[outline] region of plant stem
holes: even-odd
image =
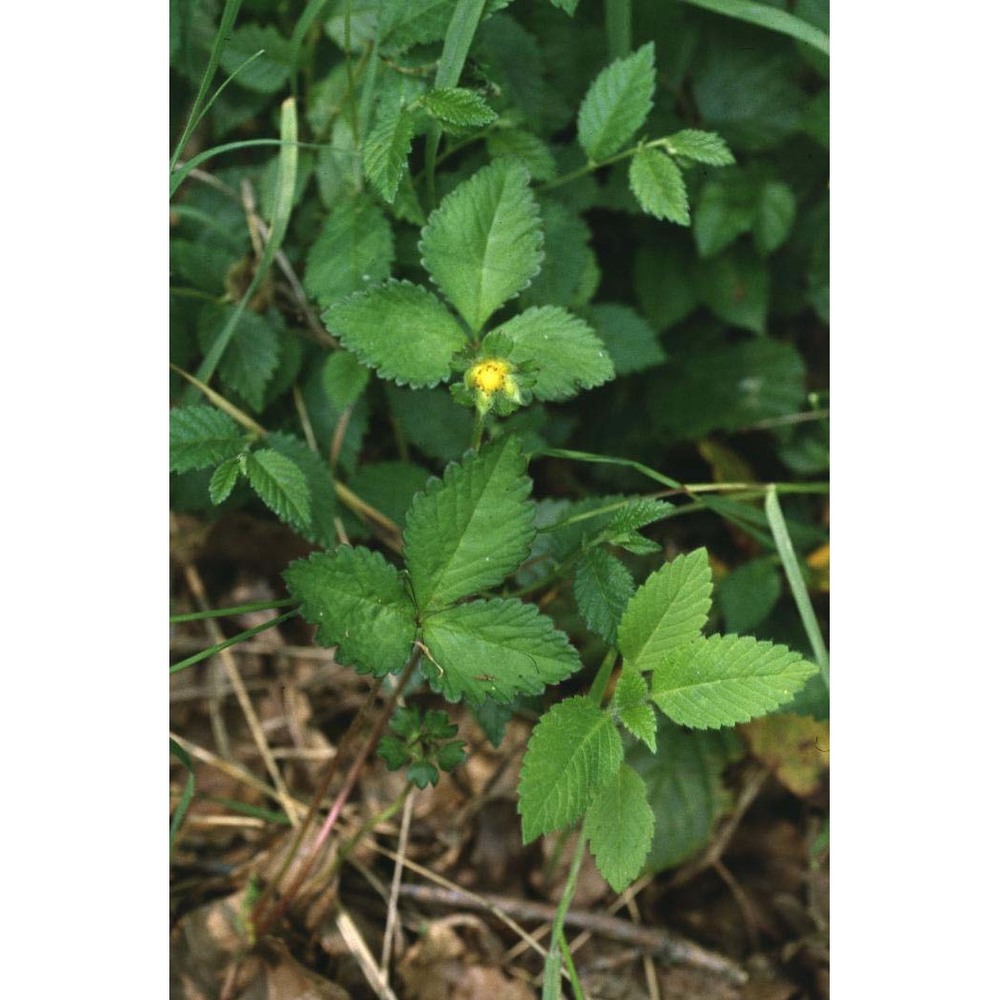
[[[618,650],[613,645],[608,651],[601,665],[589,692],[589,698],[599,707],[603,701],[613,668],[618,656]]]
[[[573,898],[586,844],[586,839],[581,828],[565,886],[558,906],[552,928],[550,948],[545,965],[545,981],[543,991],[543,1000],[558,1000],[561,996],[560,984],[561,960],[560,938],[562,937],[566,915]]]

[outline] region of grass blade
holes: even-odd
[[[212,656],[224,649],[241,642],[261,632],[271,628],[292,617],[298,613],[297,607],[292,610],[274,618],[262,624],[246,630],[230,638],[201,651],[175,664],[171,665],[170,670],[171,675]]]
[[[682,0],[688,4],[784,34],[810,45],[829,56],[829,36],[819,29],[787,11],[750,0]]]
[[[195,781],[193,763],[188,753],[174,739],[170,737],[170,753],[178,759],[189,772],[178,804],[170,823],[169,840],[170,851],[172,851],[176,834],[182,823],[193,797],[195,789]]]

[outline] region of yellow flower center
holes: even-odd
[[[511,364],[501,359],[490,359],[478,363],[471,368],[470,379],[473,386],[487,395],[491,395],[504,387],[506,381],[512,370]]]

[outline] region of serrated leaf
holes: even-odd
[[[712,584],[706,549],[700,548],[689,554],[679,556],[650,575],[631,600],[622,617],[618,631],[618,644],[627,666],[638,671],[650,670],[659,665],[664,655],[676,646],[686,644],[698,637],[707,617],[711,602]]]
[[[270,94],[279,91],[286,83],[292,60],[292,48],[290,42],[282,36],[275,27],[245,24],[231,33],[220,55],[220,64],[228,75],[240,70],[234,81],[238,85],[260,93]],[[247,64],[243,64],[263,48],[264,52]]]
[[[796,201],[792,189],[784,182],[767,182],[761,187],[756,218],[753,227],[754,242],[761,254],[769,255],[781,246],[788,238],[796,214]]]
[[[336,300],[385,279],[389,276],[394,251],[391,227],[382,210],[364,200],[339,199],[324,223],[321,233],[308,252],[303,284],[307,292],[324,308]]]
[[[668,502],[653,498],[639,497],[631,499],[615,512],[608,523],[606,530],[610,540],[614,540],[619,533],[629,532],[648,525],[664,518],[675,508]]]
[[[466,335],[455,318],[430,291],[411,282],[390,280],[385,284],[364,292],[356,293],[331,305],[323,315],[326,326],[344,345],[381,376],[412,387],[431,386],[446,378],[451,372],[451,359],[467,342]]]
[[[587,838],[598,869],[615,892],[622,892],[640,873],[652,842],[655,819],[646,797],[646,788],[642,778],[630,767],[623,763],[612,781],[596,796],[587,809],[583,832]]]
[[[533,133],[524,130],[499,128],[487,134],[486,145],[491,158],[495,160],[505,156],[511,157],[519,161],[529,172],[533,179],[541,181],[553,180],[557,173],[557,166],[553,152],[545,141]]]
[[[375,123],[365,140],[363,155],[364,173],[375,189],[388,203],[393,202],[402,176],[406,167],[414,133],[414,123],[412,114],[401,106],[384,100],[380,105]]]
[[[664,713],[679,724],[700,729],[734,725],[767,713],[790,700],[812,675],[817,672],[817,667],[786,647],[748,637],[712,635],[671,650],[653,672],[651,697]]]
[[[452,87],[431,89],[421,98],[419,103],[429,114],[445,125],[461,129],[486,127],[497,119],[497,115],[481,95],[465,88]]]
[[[655,818],[655,831],[647,865],[652,871],[661,871],[685,860],[709,843],[714,825],[729,805],[731,798],[723,782],[723,771],[729,763],[742,753],[740,741],[733,730],[707,731],[688,731],[662,718],[659,729],[659,751],[654,755],[644,746],[637,744],[629,750],[627,761],[643,778]]]
[[[200,405],[175,407],[170,411],[169,450],[171,471],[180,473],[206,468],[235,457],[246,447],[247,435],[227,414],[210,406]]]
[[[245,457],[244,471],[253,489],[264,503],[285,522],[300,530],[308,529],[310,518],[310,497],[305,475],[292,460],[274,450],[266,448],[253,451]]]
[[[488,333],[483,342],[483,351],[489,352],[491,344],[504,337],[514,345],[509,358],[517,364],[530,362],[538,368],[532,372],[535,379],[532,389],[533,395],[542,400],[566,399],[579,391],[599,385],[614,377],[614,369],[605,347],[587,323],[562,308],[547,306],[532,307]]]
[[[690,225],[690,216],[686,186],[679,167],[670,156],[654,148],[647,147],[638,151],[633,157],[629,166],[629,186],[644,212],[658,219],[664,219],[685,226]]]
[[[692,230],[699,255],[704,258],[713,257],[743,234],[751,231],[757,214],[758,191],[752,180],[743,173],[728,171],[706,182],[701,190],[695,210]]]
[[[585,220],[565,205],[550,198],[541,202],[541,216],[544,239],[545,256],[539,273],[518,300],[526,306],[542,306],[547,305],[571,307],[582,306],[595,294],[601,276],[594,251],[590,245],[592,234]]]
[[[620,721],[631,734],[645,743],[652,752],[656,752],[657,721],[655,712],[648,701],[648,691],[642,675],[634,671],[626,670],[620,675],[613,701]]]
[[[424,618],[423,639],[433,659],[423,662],[422,669],[432,689],[441,693],[450,701],[465,700],[472,704],[481,704],[488,698],[502,703],[511,701],[517,694],[540,694],[546,685],[558,683],[580,668],[579,656],[564,634],[556,629],[548,617],[540,613],[535,605],[509,599],[477,600],[428,614]]]
[[[404,549],[416,603],[421,612],[442,607],[474,592],[498,584],[523,561],[529,551],[534,534],[532,505],[527,500],[532,485],[525,474],[526,462],[517,438],[512,436],[465,457],[461,464],[450,464],[441,479],[431,481],[425,491],[414,498],[407,516],[404,533]]]
[[[542,258],[542,237],[538,205],[530,191],[528,172],[519,164],[505,159],[483,168],[449,194],[432,214],[422,232],[419,246],[424,267],[475,333],[504,302],[526,287],[539,270]]]
[[[213,473],[209,485],[209,495],[212,502],[217,505],[222,503],[230,494],[239,476],[240,470],[240,464],[237,458],[231,458],[219,465]]]
[[[698,130],[682,130],[667,137],[668,149],[672,154],[682,156],[699,163],[715,166],[723,166],[735,163],[735,159],[724,140],[715,133]]]
[[[597,162],[605,159],[617,152],[634,134],[644,122],[651,108],[655,81],[654,70],[654,44],[650,42],[629,56],[615,61],[601,72],[591,85],[580,107],[577,124],[579,140],[590,161]]]
[[[456,4],[456,0],[383,0],[379,12],[379,28],[380,46],[388,51],[402,51],[416,44],[434,42],[444,38]]]
[[[240,395],[254,412],[260,412],[263,407],[268,386],[279,365],[280,357],[279,336],[274,324],[266,317],[250,311],[243,311],[236,322],[235,331],[219,362],[218,373],[223,384]],[[199,342],[203,350],[207,351],[218,333],[229,320],[237,307],[213,305],[203,310],[199,318]]]
[[[301,439],[286,433],[270,433],[266,441],[275,451],[293,461],[305,476],[308,487],[310,500],[310,515],[308,524],[301,529],[303,537],[326,548],[335,548],[339,543],[334,519],[341,509],[337,501],[329,465]]]
[[[615,643],[616,630],[622,614],[635,590],[635,584],[629,571],[622,562],[601,548],[590,548],[583,553],[577,567],[573,588],[578,608],[588,628],[611,645]]]
[[[406,593],[401,574],[379,554],[370,550],[345,546],[332,553],[315,553],[307,559],[294,562],[285,572],[284,577],[291,595],[302,601],[301,614],[308,621],[318,626],[316,641],[323,646],[338,646],[337,660],[379,677],[402,668],[409,657],[416,634],[413,605]]]
[[[666,360],[666,355],[658,341],[656,332],[646,319],[627,306],[615,303],[602,303],[591,307],[587,314],[608,351],[617,375],[621,376],[648,369]]]
[[[522,817],[522,836],[525,844],[544,834],[567,827],[583,814],[595,796],[613,780],[623,760],[623,745],[612,719],[588,698],[580,696],[565,700],[555,705],[540,719],[530,738],[520,776],[518,811]]]

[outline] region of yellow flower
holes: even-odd
[[[465,384],[473,393],[477,409],[484,414],[492,408],[498,393],[508,401],[498,412],[510,412],[506,409],[511,403],[520,405],[525,401],[514,374],[516,369],[512,363],[502,358],[488,358],[477,362],[468,369],[465,376]]]

